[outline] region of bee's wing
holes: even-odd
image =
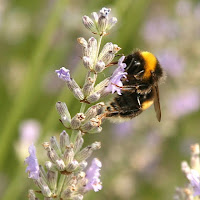
[[[161,121],[161,111],[160,106],[159,93],[159,89],[157,84],[156,83],[153,87],[155,97],[154,98],[154,106],[156,114],[156,116],[159,122]]]

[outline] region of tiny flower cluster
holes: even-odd
[[[33,179],[36,185],[37,185],[44,197],[51,198],[55,198],[60,197],[64,200],[65,199],[71,199],[75,200],[79,199],[83,199],[83,195],[87,192],[91,190],[97,191],[102,188],[101,183],[99,177],[100,176],[99,171],[101,167],[101,162],[95,158],[92,162],[92,164],[85,174],[84,170],[87,166],[86,159],[91,156],[94,150],[100,149],[101,145],[100,142],[95,142],[85,148],[81,149],[84,141],[82,137],[80,132],[74,144],[70,142],[69,136],[64,130],[60,135],[60,142],[58,143],[55,137],[51,137],[49,142],[44,142],[43,146],[47,153],[49,160],[45,162],[45,168],[38,164],[35,147],[32,144],[29,148],[30,155],[25,161],[28,165],[26,170],[29,174],[29,178]],[[30,190],[29,195],[29,199],[35,200],[35,195],[33,190]]]
[[[34,145],[30,146],[29,151],[30,155],[25,161],[28,165],[26,170],[29,174],[29,178],[34,179],[34,181],[39,188],[45,199],[60,199],[81,200],[86,192],[93,190],[96,192],[102,189],[100,178],[99,180],[100,174],[101,163],[97,158],[93,159],[92,164],[85,173],[85,169],[87,165],[86,159],[91,156],[94,150],[100,149],[101,145],[100,142],[95,142],[88,146],[82,149],[82,146],[84,142],[83,136],[86,134],[98,133],[102,131],[101,122],[105,106],[103,102],[97,103],[91,106],[85,111],[86,104],[94,103],[100,100],[100,98],[112,93],[117,92],[120,96],[121,92],[122,83],[121,79],[127,75],[125,71],[126,64],[123,62],[125,57],[120,58],[118,62],[118,66],[112,75],[96,85],[97,75],[102,72],[105,68],[114,64],[112,62],[116,54],[121,48],[117,45],[110,42],[105,44],[101,51],[100,50],[101,41],[103,36],[107,35],[107,31],[111,29],[117,21],[116,17],[109,18],[110,9],[106,8],[101,8],[99,15],[95,12],[92,13],[92,19],[87,16],[83,16],[83,23],[85,27],[98,36],[98,40],[92,37],[87,40],[81,37],[77,39],[82,49],[82,58],[83,64],[87,71],[85,82],[81,88],[71,76],[70,70],[63,67],[55,71],[60,79],[64,81],[76,99],[80,100],[81,106],[80,111],[72,117],[65,103],[60,101],[56,103],[56,108],[60,116],[60,120],[64,127],[71,130],[71,135],[69,136],[64,130],[60,135],[59,143],[57,142],[56,137],[51,137],[50,142],[44,142],[43,146],[47,153],[49,160],[45,162],[45,167],[39,166],[36,156],[36,151]],[[33,190],[29,190],[29,199],[33,200],[37,199]]]
[[[185,161],[183,161],[181,166],[182,170],[189,182],[188,186],[187,186],[184,188],[178,188],[176,189],[176,193],[174,197],[174,199],[179,200],[189,200],[198,199],[199,196],[200,198],[200,156],[199,158],[200,153],[200,149],[198,144],[195,144],[191,146],[191,154],[190,167],[189,164]]]

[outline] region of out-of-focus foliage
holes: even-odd
[[[156,55],[167,74],[166,79],[160,87],[160,97],[162,112],[162,123],[157,122],[153,108],[149,109],[133,120],[120,124],[111,124],[107,121],[103,126],[104,130],[99,135],[85,136],[86,144],[92,141],[100,140],[103,148],[97,152],[95,156],[99,157],[102,162],[102,173],[103,190],[97,193],[91,191],[84,199],[118,199],[122,200],[137,199],[143,200],[160,199],[164,200],[172,199],[175,187],[184,185],[185,180],[181,173],[180,166],[181,161],[189,157],[189,145],[199,141],[200,120],[200,64],[199,60],[200,52],[200,3],[194,0],[168,1],[148,1],[144,0],[108,1],[55,0],[33,1],[17,0],[13,1],[7,0],[0,0],[0,7],[0,72],[1,76],[0,83],[0,108],[1,112],[0,119],[0,198],[5,200],[18,199],[26,199],[28,188],[33,187],[25,172],[24,159],[29,151],[25,146],[29,139],[23,132],[25,128],[32,133],[32,139],[40,132],[40,137],[37,141],[39,160],[43,157],[41,143],[53,135],[57,135],[64,129],[55,110],[55,101],[65,101],[71,113],[75,114],[79,109],[79,103],[57,77],[54,71],[62,66],[67,66],[72,72],[75,79],[81,84],[86,73],[79,67],[81,50],[76,41],[77,37],[83,36],[87,38],[91,37],[82,25],[81,16],[100,10],[103,6],[112,8],[112,14],[119,19],[113,31],[104,39],[103,44],[110,41],[122,47],[121,53],[128,54],[136,48],[149,51]],[[111,74],[113,68],[109,68],[105,73]],[[28,125],[24,122],[32,119]]]

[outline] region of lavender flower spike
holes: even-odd
[[[36,155],[36,150],[34,145],[32,144],[29,148],[29,152],[30,156],[25,159],[25,163],[28,165],[26,169],[26,172],[30,173],[29,174],[29,178],[31,178],[37,180],[39,177],[39,168],[38,161]]]
[[[121,79],[122,77],[126,77],[127,73],[128,72],[124,72],[124,70],[126,66],[125,62],[124,64],[123,62],[125,58],[125,56],[123,56],[119,59],[118,64],[118,68],[115,70],[110,78],[110,79],[109,83],[106,89],[106,92],[110,92],[110,90],[113,94],[115,91],[119,94],[117,95],[121,95],[121,88],[119,88],[123,86]]]
[[[92,163],[90,167],[87,171],[86,173],[86,177],[88,180],[88,182],[85,188],[87,192],[88,191],[93,189],[96,193],[97,192],[102,189],[102,187],[99,177],[100,177],[100,173],[99,173],[101,166],[102,168],[102,163],[96,158],[95,157],[92,161]]]
[[[190,182],[190,183],[192,186],[194,190],[194,196],[200,195],[200,176],[198,172],[198,171],[191,169],[190,173],[187,174],[187,177]]]
[[[58,70],[55,70],[55,71],[60,79],[61,79],[65,81],[70,81],[71,80],[70,76],[70,72],[69,74],[70,70],[65,68],[66,67],[63,67]]]

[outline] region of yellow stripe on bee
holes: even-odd
[[[151,71],[154,71],[156,67],[157,61],[156,57],[151,53],[146,51],[142,52],[141,53],[141,54],[145,61],[145,65],[144,67],[145,71],[143,77],[144,79],[148,79],[151,75]]]
[[[149,101],[146,101],[142,103],[142,110],[146,110],[148,108],[153,104],[153,100]]]

